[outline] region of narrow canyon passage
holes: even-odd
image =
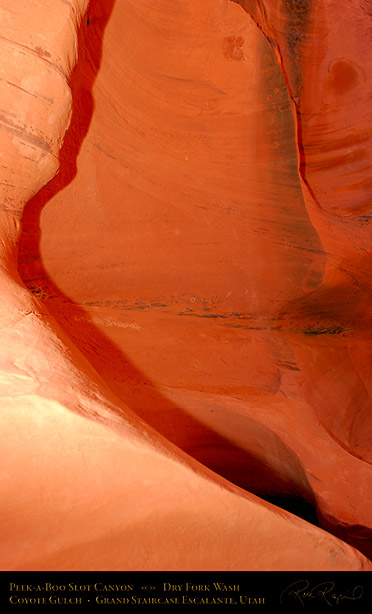
[[[18,199],[14,218],[4,209],[4,284],[9,300],[4,306],[4,435],[15,482],[4,476],[3,490],[9,545],[1,565],[14,569],[211,569],[369,569],[371,552],[370,479],[368,420],[369,345],[365,333],[369,318],[364,288],[344,303],[336,292],[352,269],[335,271],[336,260],[306,193],[298,148],[298,109],[272,46],[253,18],[235,3],[193,0],[183,2],[91,0],[86,16],[86,2],[65,3],[62,14],[50,10],[34,29],[43,32],[43,58],[47,57],[56,40],[47,41],[43,27],[65,20],[72,32],[82,15],[76,40],[57,38],[66,52],[64,70],[72,71],[71,48],[79,47],[79,60],[71,78],[71,124],[64,138],[68,118],[54,131],[60,173],[39,191],[57,169],[31,183],[26,197],[18,197],[6,176],[7,198]],[[7,166],[30,178],[18,145],[17,153],[4,152]],[[362,332],[348,329],[361,312],[367,324]],[[35,132],[53,124],[52,114],[45,114]],[[29,88],[29,66],[15,86]],[[21,101],[7,102],[12,113],[22,115]],[[18,270],[27,291],[17,281],[15,248],[19,243]],[[28,466],[34,489],[25,485],[24,467]],[[16,20],[12,8],[8,9],[9,22]],[[25,139],[20,122],[17,135],[20,140]],[[342,326],[341,336],[328,332]],[[318,308],[320,324],[312,322]]]
[[[115,13],[96,16],[91,2],[89,24],[82,29],[80,62],[73,78],[74,116],[61,153],[62,167],[58,176],[25,207],[18,268],[28,288],[41,298],[116,394],[166,437],[206,465],[241,486],[260,494],[313,497],[300,463],[281,440],[251,419],[234,414],[229,398],[248,400],[254,392],[275,396],[282,387],[293,358],[275,337],[275,316],[284,298],[296,296],[300,282],[311,286],[321,273],[321,247],[307,216],[298,179],[293,120],[286,87],[270,47],[251,19],[235,6],[189,3],[171,13],[162,31],[151,39],[151,49],[133,48],[133,35],[140,23],[138,3],[112,7]],[[152,31],[154,16],[146,4],[142,6],[145,28]],[[171,35],[184,46],[164,46],[164,40]],[[129,36],[123,39],[121,25],[127,19]],[[304,240],[306,257],[301,261],[297,256]],[[111,123],[117,126],[113,135],[106,126]],[[133,65],[138,72],[128,81]],[[267,444],[274,458],[263,451]],[[103,43],[108,50],[101,60]]]

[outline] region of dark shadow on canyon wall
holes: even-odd
[[[155,384],[136,368],[116,345],[97,329],[85,309],[74,302],[57,287],[43,266],[40,250],[41,231],[40,218],[44,207],[50,199],[71,183],[77,174],[77,157],[88,131],[94,111],[93,86],[101,64],[103,36],[116,0],[90,0],[89,19],[84,22],[79,33],[79,61],[71,80],[73,99],[73,112],[71,125],[66,135],[60,158],[61,165],[59,174],[26,205],[23,218],[23,230],[20,242],[19,259],[19,272],[25,284],[36,296],[45,301],[47,307],[56,320],[67,332],[98,373],[102,373],[105,357],[110,356],[110,360],[120,367],[122,379],[128,382],[128,396],[123,387],[120,396],[124,402],[169,440],[182,447],[180,438],[174,425],[179,423],[191,432],[198,433],[198,437],[205,445],[190,450],[193,457],[228,480],[297,515],[317,525],[317,519],[310,487],[301,489],[250,453],[207,427],[162,395]],[[297,458],[282,444],[291,465],[302,474],[302,481],[305,485],[307,481]],[[157,417],[157,408],[166,409],[175,424],[161,423]],[[82,339],[89,340],[94,351],[87,351],[88,345],[80,343]]]

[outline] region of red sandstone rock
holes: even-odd
[[[315,506],[322,526],[368,554],[371,523],[369,496],[371,472],[368,456],[369,321],[367,232],[359,217],[346,218],[352,202],[344,200],[346,172],[340,173],[330,129],[319,144],[320,127],[328,116],[359,144],[361,135],[345,122],[350,95],[340,91],[341,72],[357,91],[350,62],[369,85],[366,54],[341,62],[338,36],[329,37],[331,70],[322,72],[326,110],[316,116],[313,73],[318,64],[310,25],[322,32],[324,16],[312,13],[303,29],[299,16],[293,20],[300,39],[294,60],[282,30],[289,18],[281,3],[265,3],[266,19],[245,2],[254,19],[233,3],[213,0],[90,2],[87,24],[84,1],[48,3],[34,0],[17,12],[9,1],[1,14],[9,28],[2,40],[2,75],[1,257],[1,350],[2,437],[7,466],[2,479],[2,522],[7,528],[1,563],[3,569],[371,569],[371,563],[362,554],[329,533],[255,496],[300,499]],[[299,126],[305,113],[315,115],[299,141]],[[20,223],[23,206],[55,173],[60,158],[60,173],[27,204]],[[282,67],[256,21],[282,55]],[[358,184],[358,199],[364,189],[358,182],[359,165],[350,182]],[[79,40],[79,61],[68,86]],[[294,88],[299,74],[305,85],[298,93]],[[354,241],[361,254],[355,269]],[[339,242],[345,239],[345,246],[341,264]],[[353,2],[348,10],[358,11],[362,4]],[[71,126],[64,139],[72,107]]]

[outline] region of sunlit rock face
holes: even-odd
[[[1,521],[6,528],[1,569],[354,570],[371,569],[371,526],[369,287],[368,173],[370,69],[368,52],[368,2],[350,2],[342,13],[333,2],[229,2],[225,0],[90,0],[30,0],[20,11],[6,0],[0,10],[5,29],[1,39],[1,289],[0,319],[3,470]]]

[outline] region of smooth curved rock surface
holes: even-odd
[[[337,1],[314,3],[304,0],[239,2],[250,14],[271,42],[284,74],[295,115],[299,169],[305,204],[314,228],[317,232],[326,256],[323,281],[316,288],[286,305],[280,315],[280,328],[288,330],[297,360],[303,374],[305,398],[331,432],[349,451],[371,462],[372,452],[370,436],[372,414],[370,396],[370,349],[365,342],[370,330],[370,296],[371,246],[369,226],[372,206],[369,170],[372,152],[372,112],[370,102],[372,90],[372,66],[369,59],[372,29],[372,4],[367,0],[357,0],[343,4],[342,12]],[[311,340],[298,340],[298,332],[312,335]],[[320,343],[313,339],[315,335],[322,335]],[[314,362],[314,347],[317,356]]]
[[[368,215],[349,215],[353,202],[344,200],[346,173],[339,173],[338,140],[317,141],[325,117],[341,126],[356,148],[361,135],[344,121],[350,100],[340,83],[347,74],[351,91],[358,91],[362,73],[368,91],[368,55],[340,61],[339,36],[329,37],[328,70],[322,73],[326,110],[314,111],[313,76],[319,65],[310,26],[321,32],[325,22],[321,13],[309,16],[304,29],[297,18],[298,49],[290,52],[281,3],[186,0],[180,4],[164,0],[93,0],[89,2],[35,0],[17,10],[7,1],[0,13],[7,28],[0,38],[2,117],[0,241],[2,302],[0,310],[2,434],[6,466],[1,480],[1,522],[6,529],[0,564],[2,569],[351,570],[371,569],[371,550],[369,398],[369,368],[368,237]],[[358,184],[355,200],[363,197],[362,166],[356,166],[350,185]],[[313,118],[299,140],[304,113]],[[362,3],[352,2],[349,10],[361,11]],[[306,86],[294,91],[300,74]],[[342,59],[354,41],[351,32]],[[368,116],[358,117],[368,131]]]

